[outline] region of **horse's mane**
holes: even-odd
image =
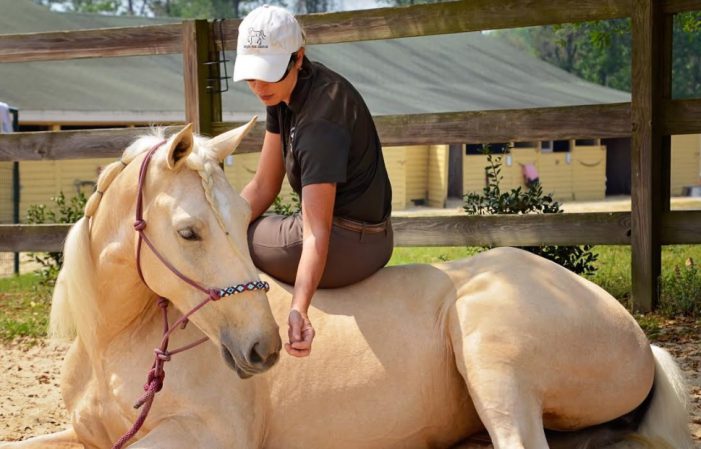
[[[90,248],[90,219],[96,214],[102,198],[111,184],[125,168],[135,159],[163,140],[165,135],[164,128],[153,128],[150,134],[140,137],[125,149],[119,160],[110,164],[101,172],[96,184],[96,191],[91,195],[86,204],[83,217],[73,225],[67,237],[64,247],[64,262],[53,293],[49,330],[50,337],[72,340],[77,334],[82,334],[84,338],[92,338],[101,324],[92,320],[80,319],[81,315],[95,317],[99,316],[94,299],[98,293],[94,284],[95,274],[95,267]],[[202,138],[196,137],[194,147],[186,161],[187,167],[198,172],[201,178],[205,195],[220,225],[224,228],[224,221],[217,206],[213,191],[214,177],[220,170],[215,155],[203,142]],[[78,321],[82,330],[77,328]]]

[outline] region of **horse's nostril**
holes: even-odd
[[[269,368],[275,364],[279,357],[279,350],[282,343],[276,342],[271,342],[269,345],[264,342],[256,342],[252,347],[249,354],[248,362],[252,365],[264,368]]]
[[[264,357],[261,356],[258,351],[260,346],[258,342],[253,345],[253,346],[250,352],[249,357],[249,361],[250,363],[255,365],[262,364],[264,361]]]

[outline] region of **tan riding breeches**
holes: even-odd
[[[334,288],[346,286],[366,278],[384,266],[390,259],[393,248],[393,233],[389,218],[381,224],[369,224],[342,218],[334,218],[325,270],[320,281],[319,288]],[[303,239],[303,222],[301,214],[295,214],[291,216],[271,215],[261,217],[250,224],[248,231],[248,242],[253,262],[258,268],[279,280],[289,284],[294,284],[301,255]]]

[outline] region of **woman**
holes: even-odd
[[[393,237],[389,218],[391,210],[391,189],[373,120],[361,96],[349,82],[324,66],[305,58],[304,34],[295,17],[283,8],[266,5],[255,9],[243,20],[239,28],[234,81],[246,80],[251,90],[267,107],[266,131],[258,169],[253,179],[240,193],[252,207],[252,222],[249,228],[249,242],[252,258],[257,267],[284,282],[294,285],[286,350],[292,355],[300,357],[309,355],[315,332],[306,313],[317,288],[333,288],[348,285],[366,278],[386,264],[392,253]],[[284,175],[301,199],[301,213],[290,216],[261,216],[279,194]]]

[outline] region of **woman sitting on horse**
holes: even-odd
[[[360,94],[346,79],[319,63],[310,61],[305,55],[303,30],[293,15],[283,8],[265,5],[253,10],[242,22],[239,28],[234,80],[246,80],[250,89],[267,107],[266,131],[258,169],[253,179],[241,193],[253,209],[249,232],[249,245],[252,258],[257,267],[281,281],[295,285],[289,318],[289,343],[284,346],[292,356],[305,356],[310,353],[314,330],[306,313],[317,288],[335,288],[352,284],[368,277],[386,264],[393,250],[393,235],[389,218],[391,210],[391,188],[383,158],[380,143],[372,117]],[[301,213],[287,217],[275,215],[261,216],[270,206],[279,193],[285,174],[293,190],[301,197]]]

